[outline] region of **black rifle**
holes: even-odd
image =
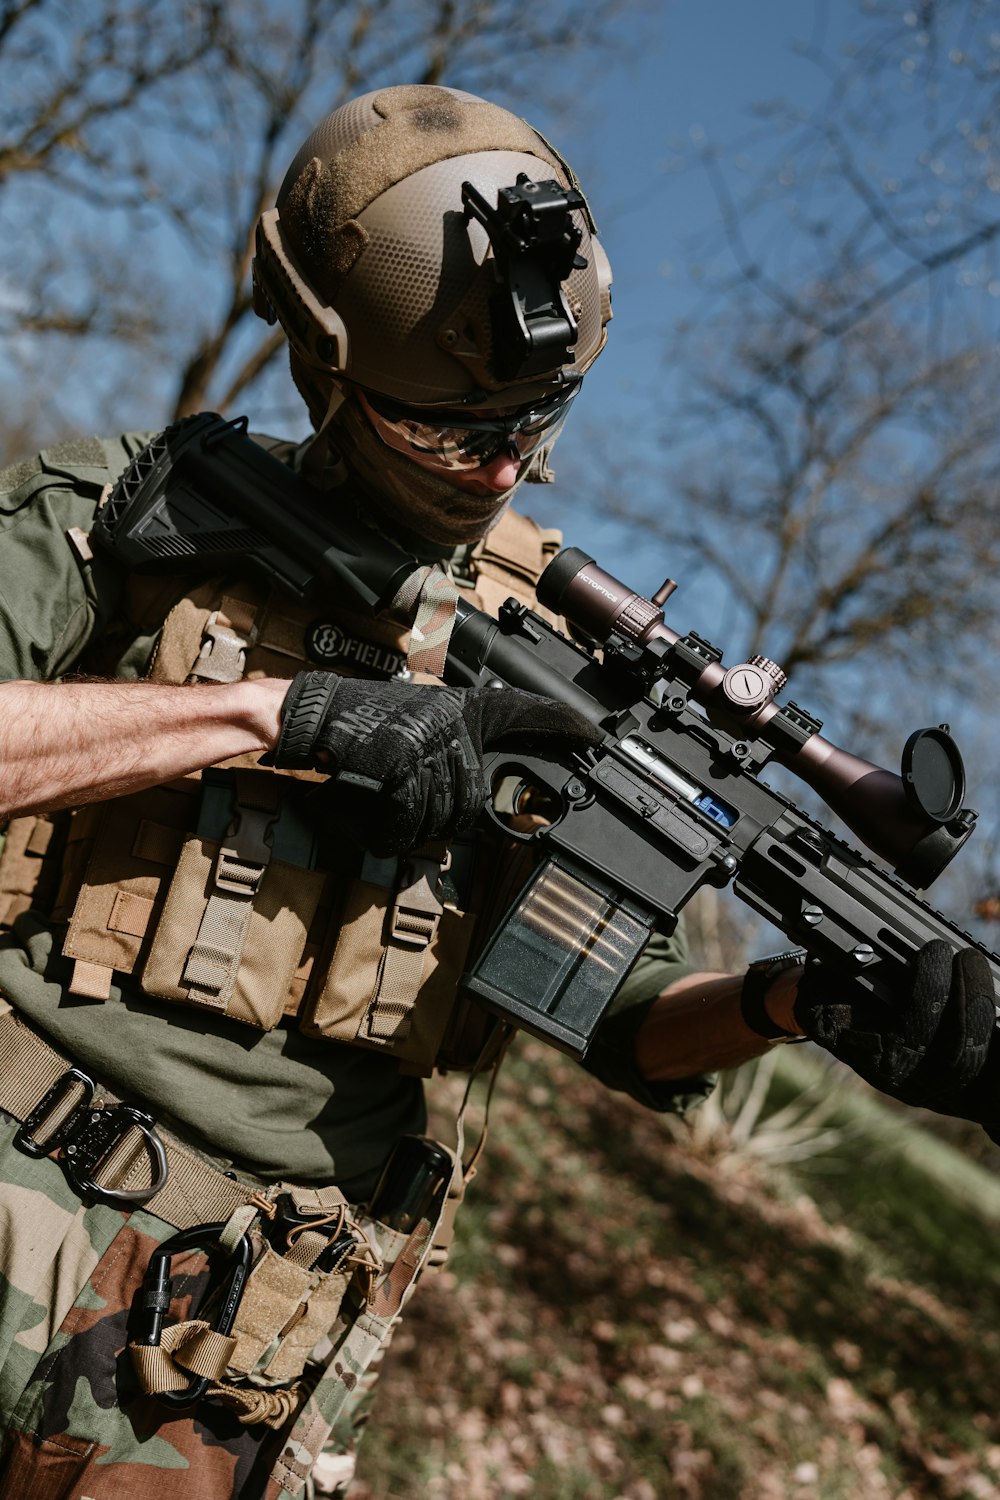
[[[736,895],[832,970],[887,1000],[900,991],[911,958],[933,937],[959,948],[978,945],[912,892],[930,885],[973,830],[976,814],[961,807],[965,785],[960,756],[944,726],[909,736],[901,778],[839,749],[819,734],[820,722],[793,703],[776,704],[784,674],[762,656],[724,670],[720,652],[695,634],[680,637],[662,622],[669,582],[650,601],[629,590],[575,548],[560,552],[538,584],[541,604],[566,615],[579,639],[573,641],[512,599],[494,619],[460,600],[444,675],[457,686],[499,681],[560,700],[582,711],[605,735],[597,749],[561,760],[495,751],[488,758],[496,818],[543,806],[552,821],[528,836],[538,845],[539,862],[462,984],[498,1014],[575,1056],[584,1055],[605,1010],[654,929],[671,931],[683,906],[702,885],[733,885]],[[245,423],[203,414],[170,427],[136,457],[99,513],[92,537],[128,569],[150,572],[229,571],[256,574],[319,606],[333,591],[375,614],[387,607],[418,563],[345,514],[331,514],[328,500],[247,436]],[[757,778],[773,758],[813,787],[868,848],[894,867],[886,873]],[[987,953],[999,994],[1000,960]]]

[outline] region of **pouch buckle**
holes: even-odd
[[[150,1256],[142,1285],[142,1310],[138,1318],[136,1343],[149,1347],[160,1347],[164,1317],[169,1308],[172,1292],[170,1265],[173,1256],[189,1249],[201,1249],[207,1253],[217,1246],[227,1220],[194,1226],[176,1234],[156,1247]],[[232,1254],[232,1262],[222,1294],[213,1330],[226,1337],[231,1333],[249,1274],[252,1258],[252,1245],[248,1234],[242,1233]],[[160,1404],[182,1409],[200,1400],[210,1385],[210,1377],[193,1375],[188,1386],[181,1390],[157,1392],[155,1398]]]
[[[319,1209],[311,1212],[297,1207],[289,1193],[283,1193],[277,1198],[278,1218],[282,1226],[286,1228],[286,1245],[291,1245],[298,1231],[310,1228],[320,1230],[330,1227],[327,1243],[311,1264],[311,1269],[327,1272],[339,1269],[350,1254],[369,1242],[346,1218],[346,1212],[339,1216],[339,1224],[330,1224],[332,1216]]]
[[[120,1103],[93,1108],[96,1086],[93,1079],[80,1068],[70,1066],[52,1085],[24,1121],[14,1138],[15,1146],[29,1157],[40,1158],[60,1150],[59,1161],[69,1181],[81,1196],[92,1196],[101,1201],[115,1205],[141,1205],[159,1193],[166,1184],[169,1171],[165,1148],[156,1131],[152,1115],[129,1104]],[[96,1170],[133,1125],[140,1129],[155,1165],[154,1180],[148,1188],[126,1191],[99,1186],[93,1179]],[[76,1083],[83,1088],[83,1096],[57,1128],[41,1141],[35,1139],[35,1132]]]
[[[220,847],[214,874],[214,884],[218,889],[252,900],[256,895],[272,854],[273,826],[277,820],[278,810],[272,807],[263,808],[243,805],[237,802],[236,815]]]
[[[252,626],[247,634],[243,635],[230,625],[219,623],[220,610],[215,610],[206,618],[200,651],[191,673],[192,679],[212,682],[229,683],[240,680],[244,675],[247,650],[254,644],[257,634],[256,626]]]
[[[451,856],[449,849],[442,860],[418,855],[411,855],[405,864],[391,912],[389,935],[394,942],[422,949],[426,948],[434,938],[444,908],[441,898],[441,883],[443,875],[450,868]]]

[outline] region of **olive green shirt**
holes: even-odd
[[[144,998],[136,981],[123,976],[105,1003],[68,995],[70,964],[61,954],[62,936],[32,912],[18,919],[11,934],[0,939],[0,987],[21,1013],[103,1083],[145,1101],[155,1117],[208,1149],[267,1180],[337,1181],[350,1196],[364,1193],[396,1135],[424,1128],[423,1088],[419,1081],[401,1076],[394,1061],[370,1050],[308,1038],[289,1023],[263,1034],[222,1017]],[[142,677],[156,638],[122,631],[118,610],[122,579],[104,556],[87,563],[66,537],[71,527],[88,533],[104,486],[119,474],[145,439],[133,434],[111,441],[90,439],[56,448],[0,474],[0,680],[52,680],[72,672],[88,645],[113,641],[113,675],[126,680]],[[627,1090],[655,1110],[681,1110],[711,1087],[705,1078],[676,1085],[648,1085],[638,1074],[633,1056],[634,1034],[657,991],[688,970],[683,940],[656,936],[618,995],[585,1064],[612,1087]]]

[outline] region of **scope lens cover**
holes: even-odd
[[[966,789],[964,767],[958,746],[945,726],[917,730],[908,739],[903,749],[901,774],[905,793],[912,806],[923,816],[939,825],[949,822],[961,808]]]

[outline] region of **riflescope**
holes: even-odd
[[[971,834],[977,814],[962,807],[966,782],[961,755],[946,726],[915,731],[905,743],[901,777],[838,747],[820,733],[821,722],[792,702],[783,706],[775,701],[787,679],[778,664],[760,655],[726,669],[720,651],[695,634],[681,636],[665,624],[662,606],[675,587],[670,579],[649,599],[621,583],[578,547],[560,551],[538,582],[538,599],[548,608],[565,617],[576,631],[599,645],[618,639],[661,659],[662,668],[683,679],[687,692],[704,710],[709,720],[727,731],[764,741],[773,758],[814,789],[837,816],[871,849],[913,885],[924,889],[934,881]]]

